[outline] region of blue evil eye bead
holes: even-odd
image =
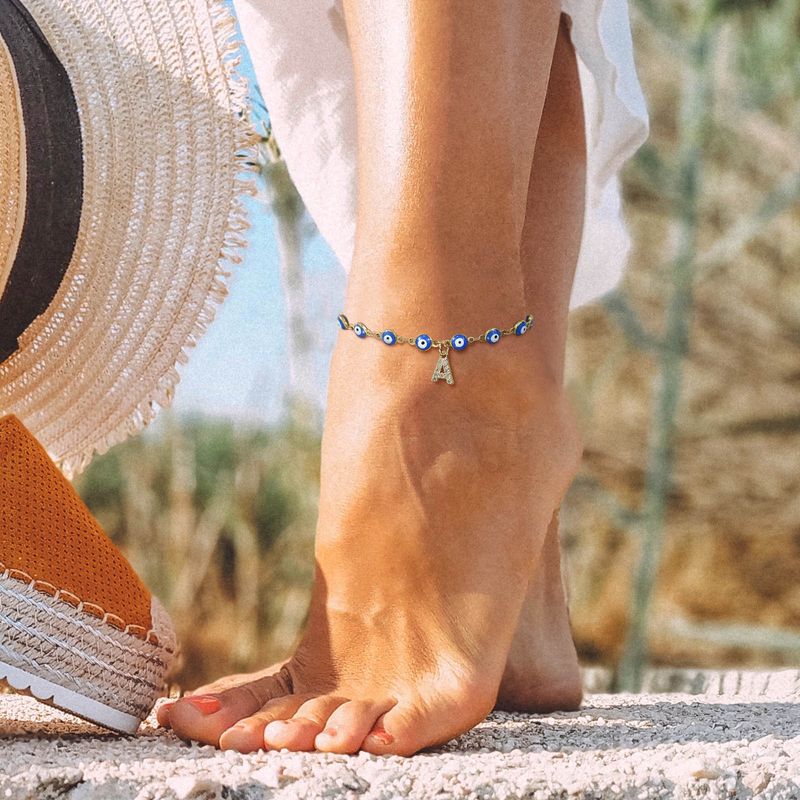
[[[432,345],[432,341],[430,337],[426,334],[421,334],[416,337],[415,342],[416,345],[419,350],[424,351],[428,350]]]
[[[522,335],[526,333],[528,329],[528,325],[527,320],[522,320],[515,324],[514,329],[514,333],[518,336]]]
[[[468,344],[468,340],[466,336],[462,334],[455,334],[451,339],[451,345],[454,349],[459,351],[465,349]]]
[[[343,313],[337,316],[337,321],[341,329],[345,330],[349,328],[349,322],[347,318]]]
[[[502,334],[501,330],[497,328],[492,328],[485,333],[486,341],[491,344],[495,344],[500,341]]]
[[[353,330],[359,338],[364,338],[368,335],[365,327],[362,323],[358,323],[353,326]]]
[[[397,340],[396,334],[390,330],[386,330],[381,334],[381,338],[384,343],[388,345],[394,345]]]

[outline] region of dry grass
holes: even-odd
[[[96,460],[76,484],[112,539],[122,547],[141,576],[170,609],[182,640],[184,657],[178,681],[190,686],[227,672],[251,669],[279,659],[291,649],[305,616],[313,570],[313,539],[318,482],[318,436],[288,423],[267,431],[235,426],[232,422],[194,419],[181,422],[166,412],[151,432],[120,445]]]

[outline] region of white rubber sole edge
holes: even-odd
[[[71,690],[29,673],[0,660],[0,680],[4,680],[14,691],[28,694],[40,701],[99,725],[126,734],[134,734],[139,727],[141,720],[134,716],[120,711],[90,698],[85,697]]]

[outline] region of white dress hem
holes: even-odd
[[[332,249],[344,271],[349,271],[355,240],[356,146],[356,121],[354,75],[340,0],[234,0],[242,31],[271,120],[273,130],[293,180],[319,230]],[[625,270],[631,246],[621,200],[619,171],[649,136],[649,116],[635,67],[627,0],[562,0],[562,10],[570,16],[572,41],[576,50],[584,108],[587,148],[586,205],[582,237],[570,307],[588,303],[616,287]]]

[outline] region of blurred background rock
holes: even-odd
[[[562,536],[574,634],[583,663],[612,666],[618,688],[637,688],[644,665],[723,666],[796,666],[800,661],[800,84],[800,1],[672,0],[630,0],[637,64],[651,114],[652,137],[623,172],[624,198],[634,244],[627,275],[616,292],[572,314],[567,382],[585,434],[586,459],[562,512]],[[179,401],[149,431],[97,458],[76,483],[92,509],[175,617],[185,649],[179,682],[189,687],[223,673],[259,668],[290,653],[305,617],[312,573],[319,448],[327,359],[335,335],[316,335],[321,317],[335,319],[337,289],[312,296],[307,254],[320,244],[279,155],[279,146],[264,130],[261,213],[270,212],[277,246],[271,257],[255,246],[245,269],[274,270],[280,277],[281,320],[268,334],[285,349],[286,390],[279,414],[266,423],[247,413],[188,414]],[[255,341],[247,358],[265,358]],[[187,379],[202,388],[204,378],[197,371]],[[257,123],[264,125],[266,110],[257,108]],[[272,383],[261,391],[282,395]]]

